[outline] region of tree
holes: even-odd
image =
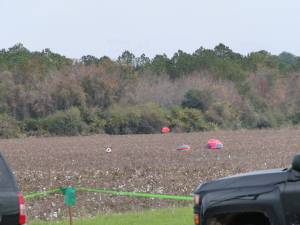
[[[124,65],[131,66],[135,67],[136,62],[135,59],[135,55],[132,53],[126,50],[126,51],[123,52],[121,56],[119,56],[117,61],[121,64]]]
[[[217,56],[223,58],[229,58],[235,60],[241,60],[243,58],[242,55],[234,52],[227,46],[225,46],[225,45],[221,43],[214,48],[214,52],[216,55]]]
[[[215,47],[214,50],[215,54],[220,57],[224,58],[226,57],[230,57],[233,53],[233,52],[229,47],[224,45],[224,44],[221,43]]]
[[[151,70],[157,74],[164,74],[162,73],[170,74],[170,73],[172,70],[172,65],[173,67],[171,60],[166,56],[168,55],[165,54],[161,55],[157,55],[152,59],[151,66]]]
[[[8,53],[12,54],[21,53],[19,52],[24,52],[29,53],[29,50],[25,48],[23,44],[22,43],[18,43],[16,44],[12,47],[8,49]]]
[[[187,91],[185,95],[185,99],[183,100],[182,105],[184,107],[191,108],[195,108],[199,109],[204,112],[207,111],[213,100],[212,94],[207,90],[199,90],[194,89]]]
[[[252,68],[254,65],[255,69],[256,71],[258,67],[263,66],[270,68],[278,68],[278,66],[279,62],[278,57],[271,55],[272,54],[266,51],[262,50],[261,51],[255,52],[250,53],[246,58],[246,60],[248,64],[252,64]]]
[[[88,65],[97,64],[99,63],[99,59],[94,56],[90,55],[85,55],[87,56],[83,56],[81,57],[81,61],[82,61],[84,65]]]
[[[69,75],[65,76],[61,75],[52,80],[52,82],[48,85],[51,85],[50,92],[51,97],[56,110],[65,110],[73,106],[81,107],[85,107],[86,101],[86,95],[82,86],[81,86],[79,81],[74,78],[74,77]]]
[[[72,61],[71,59],[66,58],[66,57],[59,54],[53,52],[48,48],[47,48],[43,50],[41,55],[42,57],[47,59],[46,62],[48,67],[52,68],[51,69],[55,68],[56,69],[60,69],[64,66],[69,65],[71,65]]]
[[[293,65],[297,63],[297,59],[296,56],[288,52],[283,52],[278,55],[280,56],[278,56],[281,62],[289,65]]]
[[[100,64],[108,64],[112,63],[112,61],[108,56],[104,56],[100,58],[99,61]]]
[[[144,54],[143,53],[140,57],[136,58],[136,68],[139,69],[143,69],[148,66],[151,62],[150,58],[148,57]]]
[[[173,67],[173,74],[169,74],[172,78],[176,78],[186,74],[189,73],[193,72],[195,69],[195,64],[192,55],[186,53],[180,50],[176,53],[175,53],[171,60]]]
[[[279,69],[284,73],[297,69],[298,67],[297,65],[298,61],[296,56],[290,53],[286,52],[282,52],[278,57],[280,62],[279,65]]]

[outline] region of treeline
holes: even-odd
[[[20,43],[10,48],[0,50],[0,137],[16,137],[24,135],[72,135],[98,133],[118,134],[155,133],[160,132],[161,126],[169,126],[175,132],[186,132],[216,129],[267,128],[296,125],[300,122],[300,71],[300,58],[288,52],[284,52],[278,55],[273,55],[265,51],[254,52],[245,56],[234,52],[227,46],[220,44],[213,49],[198,48],[192,55],[179,50],[170,58],[165,55],[157,55],[151,59],[144,55],[137,57],[127,50],[115,61],[105,56],[99,58],[90,55],[84,56],[79,60],[74,60],[55,53],[48,49],[38,52],[29,51]]]

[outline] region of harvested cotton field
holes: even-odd
[[[33,192],[46,190],[72,184],[76,187],[97,188],[124,191],[128,191],[182,195],[190,195],[194,188],[201,182],[233,174],[255,170],[278,167],[288,167],[294,154],[300,151],[300,130],[292,129],[283,129],[281,130],[259,130],[221,131],[197,133],[190,133],[116,136],[102,135],[71,137],[28,138],[20,139],[0,140],[0,148],[15,174],[21,190],[25,194]],[[145,209],[190,204],[190,202],[182,201],[122,197],[96,193],[78,193],[78,201],[74,209],[76,216],[87,216],[102,213]],[[53,194],[46,197],[27,200],[28,213],[31,218],[48,219],[57,219],[65,216],[66,212],[61,194]],[[223,142],[224,148],[220,150],[220,160],[217,160],[216,152],[206,148],[208,138],[217,138]],[[180,152],[175,149],[182,144],[190,145],[191,150],[187,152]],[[107,147],[111,147],[111,152],[106,151]]]

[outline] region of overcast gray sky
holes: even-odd
[[[40,50],[47,48],[69,57],[76,58],[89,54],[99,57],[105,55],[115,58],[127,49],[137,55],[144,53],[151,57],[156,54],[166,53],[169,57],[179,49],[191,53],[200,47],[211,48],[221,42],[228,46],[235,51],[245,54],[249,52],[263,49],[277,54],[283,51],[288,51],[300,56],[300,0],[294,0],[163,0],[30,0],[0,0],[0,21],[1,26],[0,41],[0,48],[9,48],[19,41],[31,50]]]

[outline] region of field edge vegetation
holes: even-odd
[[[123,134],[159,133],[162,126],[168,126],[177,132],[189,132],[219,129],[262,128],[273,128],[287,126],[297,126],[300,122],[299,92],[300,84],[300,57],[287,52],[275,55],[265,51],[252,52],[245,56],[235,52],[223,44],[219,44],[213,49],[206,49],[201,47],[191,54],[179,50],[170,58],[165,55],[156,55],[151,59],[143,54],[138,57],[126,50],[115,61],[106,56],[98,57],[87,55],[77,60],[71,59],[47,49],[32,52],[19,43],[10,48],[0,50],[0,138],[7,138],[37,135],[45,136],[52,135],[81,135],[98,133]]]

